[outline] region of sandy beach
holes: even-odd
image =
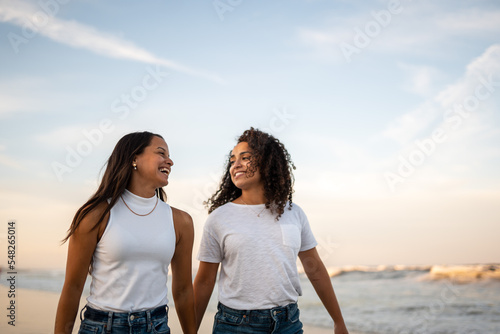
[[[8,297],[8,289],[4,286],[0,286],[0,299],[2,312],[4,313],[1,318],[0,329],[0,333],[5,334],[52,334],[54,328],[55,314],[59,298],[58,294],[49,292],[21,289],[16,289],[15,308],[15,327],[7,323],[12,320],[7,316],[11,313],[8,309],[10,301]],[[169,317],[169,324],[172,334],[182,333],[174,308],[170,308]],[[213,313],[207,313],[204,318],[199,333],[211,333]],[[331,333],[334,331],[324,329],[305,326],[304,332],[310,334],[322,334]],[[73,333],[77,333],[80,322],[79,316],[77,317]],[[82,297],[80,308],[85,305],[86,300]]]

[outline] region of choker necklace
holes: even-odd
[[[123,202],[128,209],[133,213],[138,216],[146,216],[152,213],[155,209],[158,203],[158,197],[156,197],[156,201],[155,205],[152,210],[148,213],[144,214],[139,214],[133,211],[127,204],[122,196],[120,196]]]
[[[260,217],[260,216],[265,209],[266,209],[265,204],[264,207],[261,211],[257,213],[256,211],[252,209],[253,208],[242,199],[240,197],[240,199],[243,203],[244,204],[250,209],[258,216],[256,217]]]

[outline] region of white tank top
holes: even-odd
[[[125,312],[140,311],[157,307],[168,303],[167,291],[168,268],[174,252],[176,240],[171,207],[159,199],[156,207],[151,214],[144,216],[139,216],[131,212],[127,207],[124,202],[135,212],[139,214],[146,214],[153,209],[157,201],[156,196],[149,198],[142,198],[126,190],[121,197],[111,209],[107,226],[101,238],[96,247],[93,257],[92,283],[90,289],[90,294],[87,300],[90,307],[104,311]]]

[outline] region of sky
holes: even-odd
[[[294,202],[305,211],[318,242],[318,250],[327,266],[398,264],[459,264],[500,262],[500,112],[500,2],[491,0],[459,1],[337,1],[317,0],[257,1],[239,0],[192,1],[0,0],[0,244],[0,267],[8,263],[7,243],[14,224],[17,268],[60,269],[65,267],[67,244],[60,245],[76,211],[96,190],[106,161],[117,141],[127,133],[146,130],[161,134],[167,141],[174,164],[166,190],[169,204],[192,214],[195,228],[194,259],[208,212],[203,203],[217,187],[227,156],[239,135],[252,126],[272,134],[285,144],[296,166]]]

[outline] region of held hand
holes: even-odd
[[[334,333],[337,334],[348,334],[348,331],[345,324],[343,323],[341,324],[335,324],[334,327]]]

